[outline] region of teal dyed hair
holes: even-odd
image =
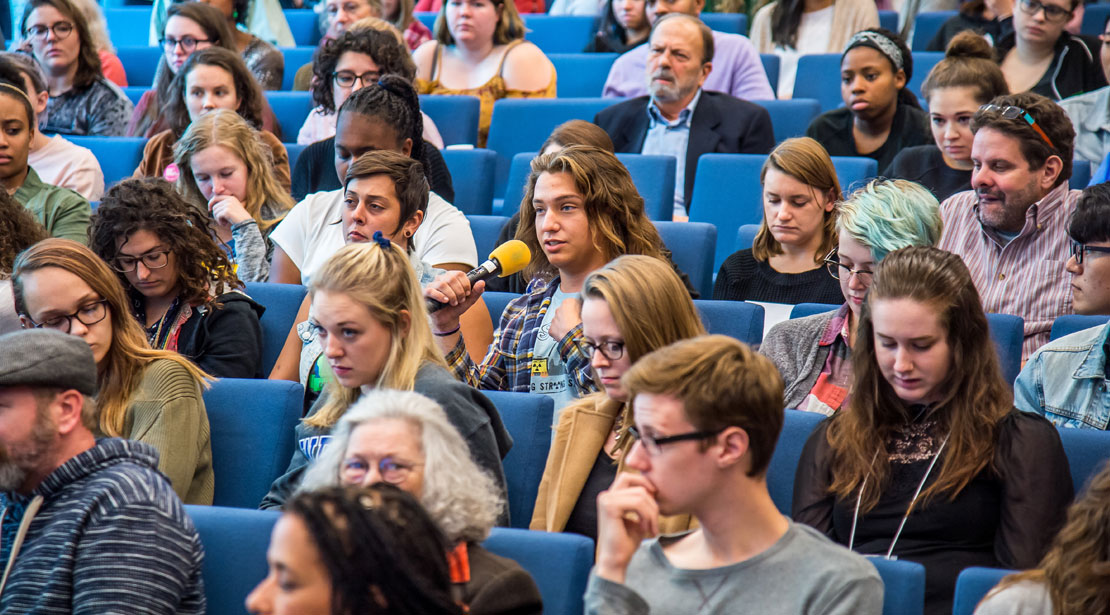
[[[878,264],[889,252],[911,246],[936,246],[941,237],[942,225],[938,201],[932,193],[917,183],[905,180],[876,179],[854,192],[840,204],[836,227],[839,234],[848,236],[870,248],[874,261]]]

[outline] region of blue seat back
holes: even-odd
[[[150,21],[152,9],[149,5],[145,7],[129,7],[105,8],[104,14],[112,43],[115,47],[140,46],[149,46]],[[13,15],[13,20],[17,20],[22,17]]]
[[[501,231],[509,221],[509,217],[503,216],[467,215],[478,253],[479,260],[484,261],[497,245],[497,240]]]
[[[1089,480],[1103,468],[1110,457],[1110,432],[1094,429],[1068,428],[1060,428],[1058,431],[1067,457],[1077,498],[1085,488]]]
[[[843,105],[839,84],[840,78],[840,54],[810,54],[799,57],[797,67],[796,78],[792,98],[809,98],[818,100],[822,112],[833,110]]]
[[[139,166],[147,139],[139,138],[84,136],[66,136],[67,140],[91,150],[101,165],[106,189],[123,179],[129,178]]]
[[[470,150],[443,150],[442,155],[452,177],[455,190],[454,206],[467,215],[490,215],[493,197],[493,180],[496,156],[490,149],[472,149]]]
[[[133,105],[137,105],[142,97],[150,88],[143,86],[127,86],[129,87],[120,88],[132,103]]]
[[[746,13],[718,13],[704,12],[699,15],[701,21],[713,30],[726,33],[746,35],[748,31],[748,19]],[[772,82],[773,89],[775,82]]]
[[[944,56],[944,52],[940,51],[916,51],[912,53],[913,63],[913,74],[907,86],[911,91],[919,97],[923,97],[921,86],[932,69]]]
[[[295,42],[296,46],[315,46],[320,38],[320,27],[319,16],[312,9],[284,9],[283,12]],[[287,62],[285,66],[286,72],[290,71],[291,65]],[[301,65],[292,66],[293,73]]]
[[[961,571],[957,577],[952,614],[957,615],[972,615],[977,605],[989,592],[996,585],[1007,575],[1017,572],[1016,570],[1011,570],[981,567],[971,567]]]
[[[1024,340],[1024,321],[1021,317],[1005,314],[987,314],[987,318],[991,336],[997,350],[1004,378],[1011,387],[1021,370],[1022,344]]]
[[[597,18],[593,16],[569,15],[525,14],[523,18],[526,30],[525,39],[533,43],[545,53],[577,53],[585,49],[592,39],[596,30],[595,26]]]
[[[1076,158],[1072,168],[1072,173],[1069,179],[1069,187],[1072,189],[1081,190],[1087,187],[1092,178],[1091,165],[1089,162]]]
[[[150,87],[153,83],[158,64],[162,56],[162,48],[158,46],[141,45],[143,46],[116,46],[116,53],[126,73],[128,87]]]
[[[736,245],[734,247],[736,251],[753,248],[754,240],[760,228],[760,224],[746,224],[740,226],[737,233]]]
[[[755,348],[761,343],[764,325],[764,306],[742,301],[700,299],[693,301],[709,334],[721,334],[735,338]]]
[[[594,558],[594,542],[582,535],[501,528],[494,528],[483,546],[492,553],[514,560],[533,577],[541,593],[545,615],[581,615],[584,611],[583,599],[589,574]]]
[[[928,44],[940,29],[946,21],[958,14],[958,11],[952,10],[948,11],[924,12],[917,14],[915,18],[911,49],[913,51],[925,51]],[[914,72],[916,73],[917,69],[915,65]]]
[[[776,144],[790,138],[804,136],[809,125],[821,112],[820,102],[813,99],[790,99],[781,100],[753,101],[767,110],[771,118]]]
[[[313,106],[311,93],[306,91],[265,91],[264,94],[280,126],[284,141],[295,142],[298,134]]]
[[[307,146],[288,142],[284,144],[288,156],[288,160],[290,169],[296,169],[296,161]]]
[[[511,162],[514,155],[521,152],[536,152],[556,126],[573,119],[592,121],[596,114],[621,99],[583,98],[534,99],[505,98],[495,102],[487,144],[488,148],[496,151],[498,155],[498,165],[495,180],[495,194],[506,194],[505,188]]]
[[[1096,36],[1102,34],[1108,18],[1110,18],[1110,4],[1100,3],[1085,4],[1083,17],[1080,30],[1081,34],[1092,36]]]
[[[519,206],[525,191],[528,177],[530,173],[530,162],[536,156],[536,152],[522,152],[514,155],[510,163],[510,169],[508,173],[500,211],[493,212],[507,216],[511,216],[519,211]]]
[[[842,306],[831,304],[809,303],[800,303],[793,307],[790,314],[790,319],[802,318],[835,310],[837,310]]]
[[[281,47],[280,49],[284,57],[284,67],[283,78],[281,88],[284,91],[292,91],[297,71],[304,65],[312,62],[316,46],[299,46],[297,47]],[[291,136],[287,135],[285,137],[287,141],[293,141],[296,135]],[[298,35],[294,31],[295,39]],[[291,28],[294,23],[290,22]]]
[[[906,560],[888,560],[882,557],[870,556],[868,560],[877,570],[883,582],[884,588],[883,615],[922,615],[924,608],[925,570],[924,565]]]
[[[301,384],[282,380],[224,378],[215,381],[203,395],[211,430],[211,443],[215,481],[214,505],[240,508],[256,508],[268,492],[273,481],[287,468],[294,449],[294,428],[302,413],[304,391]]]
[[[612,65],[619,53],[556,53],[547,55],[555,67],[557,76],[557,96],[562,98],[573,97],[600,97]]]
[[[514,293],[489,291],[483,293],[482,297],[489,312],[494,329],[497,328],[504,310],[509,303],[521,295]]]
[[[1106,324],[1110,320],[1110,316],[1102,315],[1065,315],[1056,318],[1053,323],[1049,339],[1054,340],[1072,333]]]
[[[509,510],[512,527],[527,529],[531,519],[550,446],[554,408],[553,401],[549,396],[514,392],[484,391],[497,408],[503,422],[513,439],[513,446],[502,462],[507,484]]]
[[[194,523],[205,552],[202,569],[208,615],[245,615],[245,599],[252,589],[268,575],[266,555],[273,527],[281,514],[275,511],[247,510],[214,506],[185,505],[186,512]]]
[[[878,176],[879,172],[877,160],[865,157],[831,156],[843,194],[846,196],[856,189],[863,186],[868,181]]]
[[[306,288],[302,285],[255,282],[246,282],[246,293],[266,308],[260,320],[263,338],[262,359],[261,369],[263,375],[268,375],[277,359],[292,327],[306,293]]]
[[[820,414],[791,409],[786,409],[785,414],[784,425],[777,442],[767,473],[767,484],[770,495],[778,510],[789,517],[791,510],[795,475],[802,450],[814,428],[826,417]]]
[[[773,91],[777,92],[781,66],[781,60],[778,55],[771,53],[759,54],[766,75]]]
[[[468,144],[477,144],[478,125],[480,110],[480,100],[476,97],[470,96],[420,95],[421,110],[432,119],[440,133],[445,145]]]
[[[881,27],[894,32],[899,32],[898,24],[899,16],[897,11],[893,10],[878,10],[880,28]]]
[[[688,275],[692,283],[702,297],[708,298],[712,296],[714,265],[713,257],[717,240],[717,228],[712,224],[696,222],[679,222],[653,221],[665,245],[672,253],[672,259],[679,269]]]

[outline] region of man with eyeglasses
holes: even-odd
[[[1042,414],[1058,426],[1107,430],[1110,426],[1110,394],[1106,386],[1110,376],[1110,323],[1076,332],[1052,341],[1033,353],[1015,382],[1015,406],[1022,410]],[[1087,188],[1080,197],[1070,223],[1071,255],[1066,265],[1073,291],[1073,303],[1076,314],[1110,316],[1110,184],[1103,183]]]
[[[1071,285],[1062,267],[1069,257],[1069,241],[1066,229],[1080,191],[1069,189],[1075,133],[1063,110],[1047,98],[1030,93],[998,97],[978,110],[972,118],[972,190],[955,194],[940,205],[944,227],[939,247],[962,256],[981,296],[985,312],[1017,315],[1024,319],[1023,360],[1047,341],[1054,318],[1071,312]]]
[[[621,472],[611,487],[598,496],[598,553],[585,596],[587,614],[718,613],[878,615],[882,610],[883,586],[875,569],[863,557],[835,544],[812,528],[795,523],[777,509],[768,492],[766,474],[784,419],[781,378],[772,362],[733,338],[716,335],[681,341],[643,356],[622,378],[632,400],[634,423],[629,432],[638,439],[626,456],[627,467],[637,472]],[[687,533],[657,536],[659,515],[692,514],[700,527]]]
[[[1064,28],[1082,0],[1017,0],[1013,18],[1013,32],[1001,38],[996,47],[1002,70],[1011,92],[1032,92],[1057,100],[1098,89],[1108,84],[1100,66],[1097,45],[1080,35],[1070,35]]]
[[[203,551],[197,534],[167,478],[158,471],[158,452],[148,444],[117,438],[98,438],[98,413],[92,397],[97,393],[97,369],[91,348],[83,339],[57,331],[33,329],[0,336],[0,450],[0,565],[6,568],[0,580],[0,613],[160,613],[201,614],[206,611],[201,570]],[[73,318],[96,318],[88,313],[77,313]]]

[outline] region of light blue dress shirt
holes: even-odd
[[[674,203],[674,215],[683,218],[687,216],[687,209],[685,201],[685,166],[692,116],[701,95],[700,87],[692,100],[679,114],[678,118],[672,122],[665,119],[657,108],[654,98],[648,106],[649,125],[640,154],[647,154],[673,156],[676,160],[675,190]]]

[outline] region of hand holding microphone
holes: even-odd
[[[455,314],[455,318],[477,300],[476,296],[470,301],[471,291],[475,284],[495,276],[504,277],[511,275],[523,269],[531,260],[530,250],[522,241],[514,239],[502,244],[490,253],[488,260],[463,276],[458,272],[449,272],[440,276],[425,289],[426,305],[429,313],[435,313],[449,306],[466,306]]]

